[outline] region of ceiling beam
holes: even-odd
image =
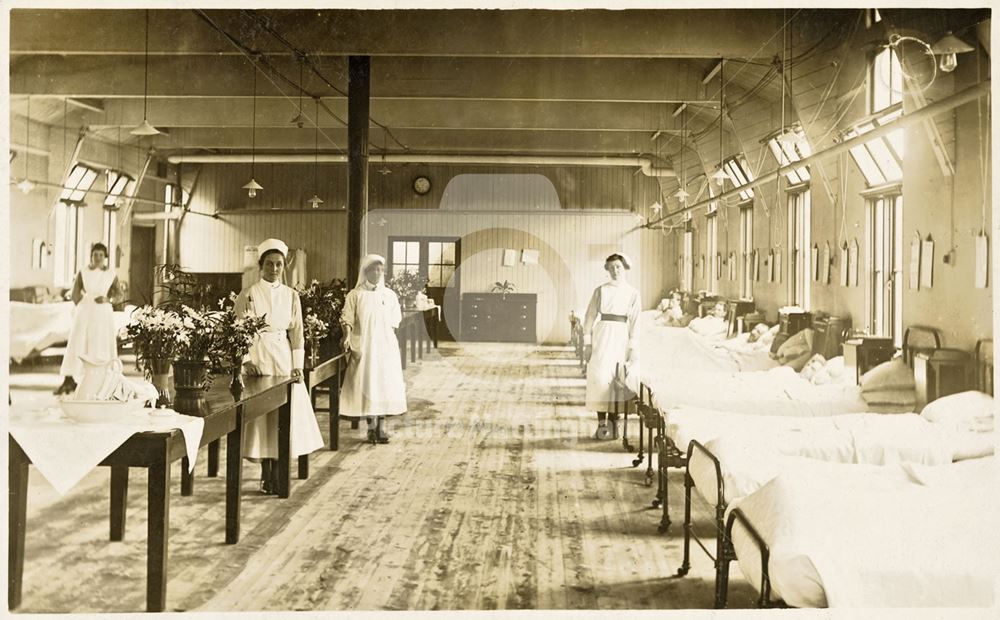
[[[598,131],[629,131],[681,130],[680,124],[664,106],[638,103],[520,102],[489,100],[454,101],[445,106],[436,101],[416,100],[381,100],[372,102],[371,115],[391,128],[551,130]],[[146,117],[155,127],[251,127],[253,120],[253,102],[250,98],[234,99],[213,98],[200,100],[197,105],[184,105],[169,99],[149,99]],[[107,112],[87,124],[98,129],[113,127],[135,127],[143,121],[143,102],[139,99],[106,101]],[[256,101],[256,127],[291,128],[290,120],[299,112],[295,101],[269,99]],[[325,103],[339,118],[346,118],[346,100],[340,99]],[[343,125],[321,109],[320,127],[338,127]],[[304,130],[309,136],[308,127],[312,127],[313,106],[306,103],[303,113],[309,120]]]
[[[344,56],[360,54],[375,56],[597,57],[713,58],[726,57],[769,57],[778,47],[772,36],[782,26],[780,10],[490,10],[260,10],[275,30],[312,56]],[[10,50],[13,55],[33,53],[135,54],[143,50],[143,10],[14,9],[10,14]],[[190,10],[151,10],[149,46],[150,54],[238,54],[231,44]],[[278,41],[236,10],[205,10],[209,18],[259,52],[294,55]]]
[[[384,57],[373,59],[373,99],[490,99],[560,101],[610,101],[660,103],[707,102],[705,87],[698,81],[705,63],[691,60],[665,59],[591,59],[569,58],[536,59]],[[12,73],[11,93],[23,95],[103,99],[143,97],[144,61],[143,56],[70,56],[39,55],[23,59]],[[185,57],[151,57],[149,64],[149,97],[192,98],[251,95],[251,71],[248,61],[238,56],[189,56]],[[270,61],[293,85],[272,76],[280,90],[262,75],[258,85],[258,97],[298,96],[299,67],[293,59],[274,59]],[[324,59],[320,70],[325,77],[346,92],[345,63],[340,59]],[[304,77],[305,92],[326,97],[343,97],[307,70]]]

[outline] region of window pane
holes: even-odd
[[[392,275],[395,277],[399,276],[406,271],[406,266],[402,264],[393,264],[393,271]]]
[[[868,185],[872,186],[884,184],[886,181],[878,167],[872,159],[867,149],[863,146],[858,146],[850,149],[852,157],[864,176]]]
[[[392,261],[394,265],[403,264],[406,262],[405,250],[406,244],[400,241],[392,241]]]
[[[442,244],[439,242],[428,242],[428,257],[427,261],[429,265],[437,264],[441,263]]]
[[[454,265],[456,262],[456,244],[453,242],[442,243],[442,264]]]
[[[904,156],[904,133],[902,129],[897,129],[897,130],[890,132],[886,137],[891,147],[895,152],[896,158],[898,160]]]
[[[419,263],[420,257],[419,259],[420,253],[419,251],[420,247],[420,243],[417,241],[409,241],[406,243],[407,247],[406,253],[407,259],[407,263]]]
[[[428,270],[428,275],[429,281],[427,285],[437,287],[442,285],[441,276],[442,278],[442,267],[438,265],[429,265]]]
[[[902,171],[900,165],[892,155],[883,139],[879,138],[865,144],[884,176],[886,181],[896,181],[902,179]]]
[[[446,265],[441,267],[441,280],[443,286],[454,286],[454,279],[456,268],[453,266]]]
[[[66,181],[65,187],[71,189],[75,188],[83,177],[87,169],[81,165],[76,165],[71,172]]]

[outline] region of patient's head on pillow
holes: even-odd
[[[763,323],[756,324],[751,331],[748,338],[748,342],[756,342],[760,339],[767,334],[769,329],[767,325]]]
[[[726,304],[723,302],[719,302],[714,305],[711,315],[717,318],[724,319],[726,318],[727,310]]]
[[[816,354],[810,357],[799,373],[804,379],[811,380],[816,374],[822,370],[826,363],[825,358],[820,354]]]

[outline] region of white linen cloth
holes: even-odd
[[[983,458],[937,467],[913,465],[886,467],[836,464],[803,459],[737,503],[770,548],[769,572],[775,596],[796,607],[960,607],[993,605],[1000,536],[995,520],[997,478],[994,458]],[[734,527],[733,543],[741,570],[755,587],[760,585],[760,559],[756,546],[740,527]]]
[[[108,303],[95,303],[97,297],[107,297],[116,277],[113,269],[88,269],[79,271],[83,286],[83,297],[75,309],[72,327],[60,371],[61,376],[72,377],[79,383],[83,375],[84,365],[80,358],[85,355],[94,360],[109,361],[117,358],[117,336],[112,305]]]
[[[351,352],[340,397],[340,414],[347,417],[392,416],[404,414],[407,410],[405,381],[403,376],[398,342],[395,332],[403,317],[397,295],[380,280],[376,285],[365,280],[365,269],[381,257],[369,255],[362,261],[357,286],[347,294],[341,316],[341,323],[352,326],[350,340]]]
[[[293,368],[302,369],[304,364],[304,339],[300,300],[295,290],[279,282],[273,284],[262,279],[240,293],[233,308],[238,315],[266,316],[267,328],[259,334],[249,351],[247,359],[255,364],[264,375],[291,376]],[[292,384],[291,395],[291,454],[293,458],[322,448],[324,444],[307,389],[302,382]],[[278,458],[277,412],[272,412],[251,422],[246,429],[243,442],[243,456],[247,458]]]
[[[70,301],[38,304],[10,301],[9,357],[19,363],[34,351],[40,351],[54,344],[66,341],[73,326],[74,310],[75,305]]]
[[[587,367],[586,408],[594,411],[609,412],[616,409],[610,395],[617,363],[627,363],[633,376],[639,372],[638,356],[639,338],[638,322],[641,308],[638,291],[626,282],[620,280],[608,282],[596,288],[589,304],[583,328],[585,335],[591,335],[592,352]],[[601,320],[598,315],[608,314],[626,316],[627,322]]]
[[[41,474],[61,496],[65,494],[103,460],[136,433],[153,431],[160,432],[178,429],[183,435],[190,467],[193,472],[204,427],[204,419],[179,414],[171,410],[146,408],[124,414],[121,419],[113,423],[80,423],[66,417],[58,407],[35,409],[14,405],[11,410],[9,432]]]

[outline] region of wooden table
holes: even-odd
[[[166,605],[171,463],[187,456],[182,433],[176,429],[171,431],[136,433],[99,464],[111,468],[110,541],[120,541],[124,538],[129,467],[139,467],[148,469],[147,582],[147,611],[163,611]],[[290,488],[290,377],[247,377],[245,390],[239,400],[234,400],[227,387],[219,381],[207,394],[210,413],[204,417],[205,423],[200,445],[205,446],[225,436],[227,444],[226,505],[226,544],[234,544],[239,541],[242,470],[242,434],[249,422],[277,410],[279,419],[278,497],[288,498]],[[27,521],[27,491],[30,460],[13,437],[9,437],[8,607],[13,610],[21,604]]]
[[[432,308],[424,311],[405,311],[399,326],[396,331],[399,344],[402,366],[404,370],[407,365],[407,345],[409,344],[409,362],[416,362],[418,356],[422,360],[425,350],[429,351],[432,346],[438,348],[438,331],[437,308]]]
[[[316,396],[317,389],[327,383],[329,395],[329,424],[330,450],[335,451],[339,449],[339,425],[340,415],[339,398],[342,374],[346,367],[346,354],[342,353],[331,358],[317,362],[316,366],[311,366],[307,358],[303,372],[303,380],[309,392],[311,401],[314,411],[322,411],[317,407]],[[302,462],[300,456],[300,475],[302,468]],[[306,471],[308,471],[308,461],[306,461]]]

